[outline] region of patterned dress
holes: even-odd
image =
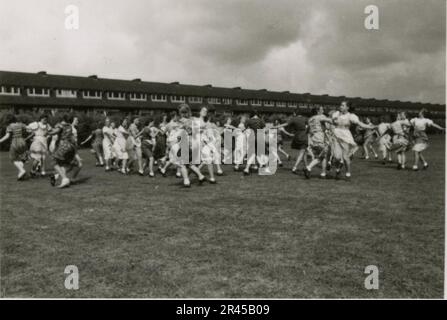
[[[63,123],[58,123],[55,128],[59,136],[59,142],[57,148],[54,153],[53,157],[55,161],[58,165],[71,165],[74,163],[77,150],[76,149],[76,141],[73,132],[73,128],[71,124]]]
[[[119,127],[119,128],[115,130],[115,134],[116,138],[114,142],[113,147],[114,152],[120,160],[125,160],[129,159],[129,155],[127,151],[127,139],[129,135],[128,131],[122,126]]]
[[[93,137],[92,148],[97,154],[102,154],[103,152],[103,133],[101,129],[97,129],[92,132]]]
[[[26,125],[22,123],[11,123],[7,128],[6,132],[9,133],[12,139],[10,147],[10,157],[11,161],[22,161],[24,162],[28,160],[29,154],[28,150],[27,145],[23,137],[23,136],[27,129]]]
[[[406,128],[409,128],[411,125],[408,119],[403,119],[405,120],[398,120],[394,122],[391,124],[391,128],[393,132],[393,137],[392,142],[396,152],[402,152],[407,151],[410,145],[409,136],[407,131]]]
[[[104,126],[102,130],[103,138],[102,147],[104,155],[104,159],[107,160],[114,159],[115,155],[113,147],[113,138],[114,130],[110,127]]]
[[[377,128],[379,135],[379,150],[382,152],[387,152],[391,147],[391,137],[389,133],[391,130],[391,125],[388,123],[380,123]]]
[[[412,149],[413,151],[420,152],[424,151],[428,146],[428,137],[426,133],[426,128],[433,125],[433,121],[429,119],[425,118],[413,118],[410,122],[414,128],[413,137],[414,141],[414,145]]]
[[[234,161],[236,165],[239,165],[243,164],[244,158],[246,154],[247,148],[247,137],[245,133],[245,128],[246,130],[244,123],[241,122],[238,126],[237,129],[234,130],[235,142]]]
[[[323,115],[316,115],[311,117],[308,121],[309,129],[309,143],[313,153],[317,158],[321,159],[325,157],[327,153],[328,149],[328,142],[325,134],[323,129],[322,120],[327,118]]]
[[[156,160],[158,160],[166,156],[166,134],[165,134],[167,129],[166,125],[160,125],[160,130],[156,136],[156,138],[155,136],[156,142],[155,147],[153,153],[155,161]]]
[[[33,159],[39,161],[48,154],[48,146],[47,139],[48,133],[51,129],[51,126],[48,124],[44,124],[41,122],[34,122],[30,124],[26,127],[34,133],[34,138],[32,143],[30,147],[31,157]]]

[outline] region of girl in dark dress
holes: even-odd
[[[158,128],[157,133],[155,137],[155,146],[153,152],[154,159],[154,163],[160,161],[165,162],[167,154],[166,153],[166,127],[170,120],[169,116],[164,115],[162,121],[161,121],[157,118],[154,119],[153,127],[154,126],[157,130]]]
[[[154,153],[156,146],[156,137],[160,132],[160,130],[154,126],[152,121],[148,120],[145,126],[142,130],[137,136],[141,139],[141,146],[143,159],[148,160],[149,173],[149,177],[154,177]]]
[[[101,124],[99,122],[97,128],[80,144],[82,145],[93,139],[93,141],[91,145],[92,149],[92,153],[94,153],[96,160],[96,166],[100,166],[102,167],[104,166],[103,145],[103,132],[101,128]]]
[[[0,139],[0,144],[12,137],[12,140],[10,146],[10,158],[13,163],[18,171],[18,180],[22,180],[26,175],[26,171],[24,167],[24,163],[28,160],[29,154],[28,148],[25,140],[24,135],[27,131],[26,125],[19,121],[17,119],[14,115],[8,115],[6,119],[8,124],[5,136]]]

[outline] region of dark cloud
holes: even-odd
[[[140,77],[148,80],[221,85],[344,95],[435,102],[445,102],[445,2],[437,0],[422,1],[418,0],[281,0],[277,1],[257,0],[135,0],[131,1],[105,0],[90,1],[84,0],[44,0],[37,2],[18,0],[3,5],[0,33],[3,48],[0,52],[0,69],[29,71],[48,70],[48,72],[86,75],[94,73],[106,77],[131,78]],[[67,4],[80,5],[81,30],[69,32],[63,29],[64,9]],[[371,4],[378,5],[380,12],[380,31],[369,31],[364,28],[364,7]]]

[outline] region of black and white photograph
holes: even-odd
[[[180,316],[270,316],[273,307],[266,300],[445,299],[445,285],[446,45],[446,2],[442,0],[106,0],[0,0],[0,298],[5,300],[42,299],[171,299],[177,307],[165,312]],[[194,307],[191,303],[199,299],[227,302],[218,308]]]

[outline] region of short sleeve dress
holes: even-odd
[[[58,123],[56,127],[59,137],[59,143],[53,155],[55,162],[59,165],[71,165],[75,160],[76,152],[77,152],[75,136],[74,137],[73,129],[72,125],[65,123]]]
[[[47,139],[48,133],[51,129],[50,124],[44,124],[40,122],[34,122],[28,125],[28,130],[31,130],[34,134],[34,138],[32,143],[30,147],[30,155],[32,159],[39,161],[48,154],[48,146]]]
[[[415,118],[410,121],[412,126],[414,127],[413,137],[414,141],[414,146],[413,144],[412,150],[417,152],[421,152],[428,148],[428,137],[426,133],[426,128],[433,125],[433,121],[429,119],[423,118]]]
[[[13,123],[8,126],[6,130],[10,135],[12,139],[10,147],[10,153],[9,153],[11,161],[22,161],[24,162],[28,160],[29,154],[26,142],[23,136],[26,131],[26,126],[22,123]]]
[[[293,118],[289,121],[288,125],[294,133],[291,146],[293,149],[300,150],[306,149],[308,146],[309,139],[308,138],[306,127],[307,123],[307,119],[306,118],[301,116],[298,116]]]

